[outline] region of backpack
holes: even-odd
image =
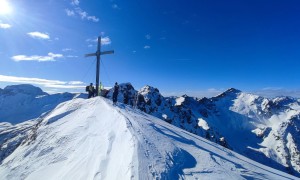
[[[89,90],[89,86],[86,86],[86,87],[85,91],[88,92]]]

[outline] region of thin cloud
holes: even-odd
[[[94,22],[98,22],[99,20],[100,19],[95,16],[89,16],[88,15],[87,20],[90,20]]]
[[[117,4],[113,4],[112,7],[114,9],[120,9],[120,8]]]
[[[78,58],[78,56],[74,55],[68,55],[65,57],[70,58]]]
[[[148,49],[152,48],[148,45],[144,46],[144,49]]]
[[[101,44],[103,45],[107,45],[111,44],[111,39],[107,36],[102,38],[101,39]]]
[[[71,51],[73,51],[73,49],[69,48],[65,48],[61,50],[64,52]]]
[[[12,76],[0,75],[0,82],[16,83],[27,84],[31,84],[40,85],[44,87],[52,88],[67,89],[81,89],[85,87],[84,84],[84,82],[78,81],[68,81],[52,80],[37,78],[20,77]]]
[[[61,54],[56,54],[49,52],[47,56],[43,56],[33,55],[34,56],[20,55],[12,56],[11,59],[18,62],[21,61],[36,61],[40,62],[51,61],[56,61],[57,58],[61,58],[64,56]]]
[[[19,77],[13,76],[0,75],[0,82],[7,82],[18,83],[35,84],[41,85],[56,84],[66,84],[66,82],[57,80],[51,80],[36,78]]]
[[[66,14],[71,17],[72,16],[79,16],[82,20],[86,20],[95,22],[99,22],[99,18],[95,16],[87,14],[89,13],[85,11],[80,8],[79,3],[80,3],[79,0],[71,0],[71,4],[73,5],[72,9],[65,9]]]
[[[100,19],[95,16],[89,16],[87,12],[82,10],[80,7],[76,7],[78,8],[75,8],[76,12],[81,18],[81,19],[86,20],[84,19],[91,21],[96,22],[100,21],[98,20]]]
[[[72,0],[71,4],[77,6],[78,6],[80,2],[78,1],[80,0]]]
[[[0,28],[5,29],[6,29],[13,27],[9,24],[0,23]]]
[[[145,38],[149,40],[151,39],[151,35],[150,34],[146,34],[148,35],[145,35]]]
[[[108,45],[112,43],[111,39],[107,36],[102,38],[101,36],[101,44],[104,45]],[[94,38],[92,39],[87,39],[86,41],[90,43],[93,43],[98,42],[98,38]],[[90,47],[94,46],[90,44],[89,47]]]
[[[51,84],[49,85],[45,85],[45,87],[52,88],[67,89],[81,89],[85,87],[84,85],[80,86],[82,85],[78,86],[80,85],[68,85],[70,84],[62,85]]]
[[[84,19],[87,18],[88,14],[87,12],[82,10],[81,8],[77,7],[76,10],[77,14],[82,18],[80,19]]]
[[[67,84],[74,85],[82,85],[85,84],[81,81],[71,81]]]
[[[39,32],[35,31],[37,32],[31,32],[27,33],[30,37],[40,39],[50,39],[50,36],[48,34]]]
[[[75,16],[75,12],[73,10],[65,9],[65,11],[68,17],[69,16]]]

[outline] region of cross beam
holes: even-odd
[[[113,54],[114,52],[114,50],[106,51],[101,52],[101,36],[98,37],[98,42],[97,51],[94,53],[86,54],[85,57],[95,56],[97,57],[96,74],[96,91],[98,97],[99,94],[99,84],[100,68],[100,56],[102,55],[109,54]]]

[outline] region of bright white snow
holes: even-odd
[[[176,101],[175,106],[180,106],[185,100],[185,98],[183,97],[180,97],[176,98]]]
[[[199,122],[198,121],[198,126],[202,127],[204,130],[208,130],[209,128],[208,124],[207,123],[204,119],[200,118],[198,118]]]
[[[257,163],[214,143],[175,127],[161,120],[121,104],[115,108],[110,101],[100,97],[88,100],[78,98],[61,104],[45,116],[37,130],[32,133],[37,134],[36,138],[28,138],[9,156],[3,162],[0,166],[1,179],[73,179],[110,179],[229,179],[297,179],[292,176]]]

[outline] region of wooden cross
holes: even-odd
[[[101,36],[98,37],[98,42],[97,51],[94,53],[86,54],[85,57],[96,56],[97,58],[96,73],[96,92],[98,97],[99,93],[99,84],[100,68],[100,56],[102,55],[109,54],[113,54],[114,52],[114,50],[100,52],[102,51],[100,51],[101,47]]]

